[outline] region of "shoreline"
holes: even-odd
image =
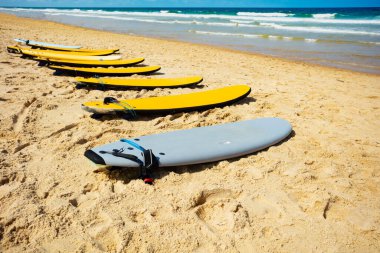
[[[380,160],[378,156],[380,148],[380,76],[221,48],[207,45],[115,33],[4,14],[0,14],[0,120],[0,171],[0,249],[4,252],[38,251],[57,252],[135,252],[139,251],[170,252],[295,252],[380,252]],[[95,173],[95,168],[83,155],[85,150],[121,139],[263,117],[277,117],[289,120],[295,133],[284,142],[257,153],[238,158],[208,164],[158,169],[154,175],[156,179],[154,186],[147,186],[138,177],[138,171],[126,169]],[[37,66],[36,62],[6,52],[5,47],[24,34],[32,34],[28,39],[99,48],[119,48],[124,58],[144,57],[146,65],[160,65],[162,76],[134,76],[130,78],[159,78],[201,75],[204,79],[200,87],[170,89],[106,91],[75,88],[74,77],[53,75],[52,69]],[[116,118],[96,120],[81,109],[81,103],[106,97],[130,98],[175,95],[216,88],[233,84],[248,84],[252,91],[244,101],[229,106],[203,111],[139,117],[132,121]]]
[[[279,56],[274,56],[263,53],[237,49],[229,48],[225,46],[221,45],[214,45],[206,43],[202,43],[190,42],[183,40],[171,39],[158,36],[147,36],[143,35],[126,33],[101,29],[91,28],[78,25],[67,24],[63,22],[54,21],[46,19],[40,18],[35,18],[18,16],[14,14],[0,12],[0,14],[9,15],[17,18],[21,18],[39,21],[44,22],[50,22],[54,24],[58,24],[63,25],[68,27],[72,27],[81,28],[89,30],[106,32],[107,33],[111,33],[129,36],[136,38],[144,38],[155,39],[161,41],[165,41],[182,43],[190,45],[192,44],[200,46],[205,46],[222,50],[238,53],[246,54],[261,57],[267,57],[271,59],[277,59],[283,61],[288,61],[292,63],[306,64],[307,65],[333,69],[357,73],[367,74],[376,76],[380,76],[380,73],[374,73],[362,71],[355,70],[333,66],[310,62],[306,60],[300,60]]]

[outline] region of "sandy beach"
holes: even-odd
[[[0,252],[380,252],[380,76],[332,68],[201,45],[92,30],[55,23],[0,14],[0,171]],[[95,168],[82,154],[87,149],[124,138],[218,124],[262,117],[279,117],[287,120],[292,124],[294,132],[285,142],[258,153],[235,159],[202,165],[160,169],[155,172],[155,184],[151,187],[139,179],[137,170],[115,170],[111,172],[94,172]],[[204,79],[201,88],[108,91],[76,89],[73,77],[53,75],[54,71],[44,67],[38,67],[36,62],[7,52],[5,46],[14,44],[13,38],[23,38],[69,45],[77,44],[90,48],[119,48],[124,58],[145,57],[145,65],[161,65],[161,75],[150,76],[154,78],[201,75]],[[131,121],[115,118],[96,120],[81,109],[81,103],[110,96],[118,98],[133,98],[185,93],[216,88],[234,84],[248,84],[253,91],[246,99],[233,105],[199,112],[181,113],[159,116],[144,116]]]

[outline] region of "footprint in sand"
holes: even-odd
[[[87,230],[89,234],[96,244],[99,249],[106,252],[115,252],[119,250],[123,246],[120,244],[123,240],[120,237],[116,229],[113,225],[113,221],[111,217],[106,213],[100,212],[96,218],[89,226]]]
[[[24,105],[20,112],[17,114],[15,116],[14,121],[13,119],[14,124],[13,126],[14,132],[19,133],[22,129],[24,125],[24,123],[28,115],[29,115],[30,107],[30,106],[38,99],[34,98],[30,101],[27,101]]]
[[[244,228],[244,227],[249,224],[247,211],[246,213],[241,205],[236,199],[239,194],[230,190],[220,189],[215,189],[213,190],[208,190],[202,191],[196,199],[194,207],[195,209],[195,213],[200,220],[207,228],[207,229],[213,233],[224,233],[228,231],[233,231]]]

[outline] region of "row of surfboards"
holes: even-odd
[[[113,143],[94,148],[86,151],[85,156],[97,165],[103,167],[115,166],[120,167],[139,167],[142,179],[147,183],[152,183],[151,173],[154,168],[161,167],[197,164],[222,160],[249,154],[268,147],[281,141],[289,135],[292,129],[290,124],[286,120],[275,118],[262,118],[219,125],[183,130],[128,139],[122,139]],[[83,49],[78,46],[69,46],[28,40],[14,39],[18,42],[30,46],[30,48],[17,45],[8,47],[9,52],[21,54],[55,70],[72,72],[77,76],[83,75],[88,76],[101,74],[105,75],[118,74],[148,74],[159,70],[160,66],[136,67],[126,67],[143,62],[144,58],[140,58],[121,60],[119,55],[113,55],[119,49]],[[138,114],[145,113],[166,113],[199,110],[229,105],[247,97],[251,90],[248,85],[233,85],[216,89],[179,95],[119,100],[107,96],[103,101],[90,101],[82,104],[83,109],[96,115],[115,114],[134,117]],[[144,79],[85,77],[76,77],[76,81],[83,85],[110,88],[122,87],[127,88],[170,88],[196,85],[204,79],[199,76],[175,78]]]
[[[201,76],[196,76],[177,78],[145,78],[141,79],[119,78],[106,78],[97,76],[101,74],[105,75],[122,73],[123,74],[148,74],[159,70],[161,66],[135,67],[119,67],[122,62],[128,62],[128,65],[138,64],[144,60],[144,58],[136,58],[136,60],[120,60],[120,55],[110,55],[118,51],[118,49],[87,49],[68,47],[61,45],[42,45],[34,42],[17,39],[18,42],[24,42],[31,47],[15,46],[8,46],[8,52],[19,53],[24,57],[27,57],[45,64],[50,68],[62,71],[66,71],[77,76],[76,81],[82,85],[106,88],[173,88],[189,86],[195,86],[204,80]],[[231,104],[245,98],[251,91],[250,87],[246,85],[232,85],[216,89],[177,95],[120,100],[107,97],[102,101],[90,101],[82,104],[82,108],[98,117],[105,114],[114,114],[129,118],[143,113],[166,113],[198,110],[217,107]],[[76,67],[75,65],[84,65],[87,67]],[[100,65],[108,67],[99,67]]]

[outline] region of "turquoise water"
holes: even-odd
[[[286,8],[279,9],[245,8],[101,8],[0,8],[0,11],[34,18],[51,20],[64,23],[106,30],[187,41],[221,46],[246,51],[283,57],[325,65],[372,73],[380,74],[380,8],[311,8],[305,9]]]

